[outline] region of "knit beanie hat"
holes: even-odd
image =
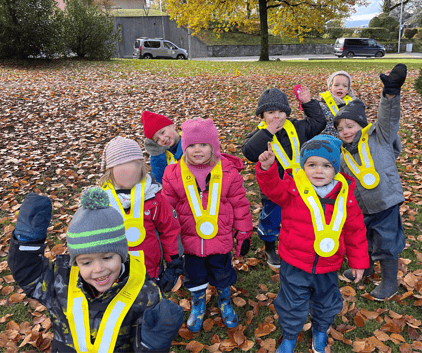
[[[70,265],[74,265],[76,257],[81,254],[87,254],[109,252],[113,252],[118,254],[122,257],[122,262],[126,261],[128,254],[128,245],[125,233],[125,228],[121,214],[109,205],[109,199],[107,194],[101,187],[91,187],[84,192],[81,199],[81,206],[76,212],[68,227],[67,234],[67,241],[70,258]]]
[[[282,91],[277,88],[271,88],[264,91],[261,95],[258,101],[258,106],[256,110],[256,117],[266,111],[270,111],[279,110],[285,112],[288,117],[291,113],[291,109],[288,102],[287,97]]]
[[[339,109],[339,110],[333,119],[334,126],[337,128],[336,121],[343,119],[347,119],[356,121],[362,128],[366,127],[368,124],[366,115],[365,110],[365,105],[360,99],[355,99],[347,105]]]
[[[217,159],[221,156],[219,149],[218,131],[214,125],[212,119],[207,119],[196,118],[189,120],[185,121],[181,126],[182,132],[182,148],[184,153],[189,145],[200,143],[205,143],[210,144],[213,148],[213,152]]]
[[[348,87],[348,95],[352,97],[353,98],[355,98],[354,92],[352,88],[351,87],[352,81],[352,77],[345,71],[337,71],[333,73],[332,73],[327,80],[328,91],[329,90],[330,92],[334,78],[339,75],[342,75],[347,77],[349,82]]]
[[[340,160],[342,141],[330,135],[318,135],[304,143],[301,148],[300,157],[300,165],[302,169],[307,159],[312,156],[316,156],[324,158],[328,160],[333,166],[337,175],[340,169]]]
[[[151,139],[152,139],[154,135],[156,132],[164,127],[175,124],[170,120],[170,119],[162,115],[154,113],[148,111],[144,111],[141,116],[141,120],[143,124],[144,133],[146,138]]]
[[[110,141],[106,146],[103,152],[101,166],[101,170],[108,169],[121,164],[127,163],[127,162],[139,159],[143,159],[143,153],[139,145],[136,141],[121,137],[122,136],[117,136]]]

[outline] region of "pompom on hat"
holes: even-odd
[[[125,228],[122,217],[119,212],[109,205],[109,199],[107,193],[99,187],[91,187],[84,192],[81,199],[81,206],[76,212],[68,227],[67,234],[67,242],[70,259],[70,265],[74,265],[76,257],[81,254],[104,253],[112,252],[121,255],[122,262],[126,261],[128,254],[128,245],[125,233]]]
[[[256,117],[266,111],[272,111],[279,110],[285,112],[288,117],[291,113],[291,109],[288,102],[287,96],[282,91],[277,88],[271,88],[264,91],[261,95],[258,101],[258,106],[256,110]]]
[[[140,159],[144,159],[142,150],[139,145],[136,141],[121,137],[122,136],[118,136],[109,141],[104,150],[102,155],[101,170],[108,169],[118,165],[123,164],[135,160]]]
[[[337,175],[340,169],[340,160],[342,141],[330,135],[318,135],[304,143],[301,148],[300,157],[300,165],[303,169],[305,163],[308,158],[312,156],[316,156],[324,158],[328,160],[333,166]]]
[[[354,99],[347,105],[339,109],[339,110],[333,119],[334,126],[337,128],[338,124],[338,120],[343,119],[347,119],[356,121],[362,128],[366,127],[368,125],[367,118],[365,111],[365,105],[362,101],[358,99]]]
[[[144,111],[141,116],[141,120],[143,124],[143,128],[145,137],[149,139],[152,139],[155,133],[159,130],[167,126],[175,124],[170,120],[170,119],[162,115],[155,113],[147,111]]]
[[[182,132],[182,148],[184,153],[189,145],[193,144],[206,143],[211,145],[213,149],[213,152],[217,159],[221,156],[219,149],[218,131],[213,123],[214,122],[210,119],[195,118],[190,120],[185,121],[181,126]]]

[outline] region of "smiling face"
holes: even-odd
[[[213,151],[211,144],[203,143],[201,144],[193,144],[188,146],[186,150],[187,160],[190,164],[198,165],[200,164],[204,164],[208,163],[211,159],[211,158]]]
[[[153,135],[152,140],[162,147],[166,146],[170,147],[178,143],[180,139],[180,135],[178,133],[174,124],[163,127],[159,130]]]
[[[310,181],[314,186],[323,186],[329,184],[333,179],[336,173],[334,168],[332,164],[326,159],[322,157],[316,156],[311,156],[305,161],[303,169],[306,175]]]
[[[333,95],[339,98],[343,98],[348,94],[349,90],[349,78],[343,75],[338,75],[334,77],[330,91]]]
[[[103,292],[111,287],[114,282],[118,279],[121,269],[121,262],[122,260],[119,254],[111,252],[109,253],[104,253],[82,254],[77,256],[75,260],[80,272],[81,277],[89,284],[96,288],[99,292]]]
[[[286,113],[280,110],[276,110],[274,111],[265,111],[263,114],[263,119],[269,126],[272,121],[277,120],[279,121],[279,127],[284,125],[285,120],[286,122],[287,117]]]
[[[352,143],[357,132],[363,128],[356,122],[356,121],[348,119],[340,119],[337,124],[336,127],[339,134],[339,138],[344,142],[348,143]]]

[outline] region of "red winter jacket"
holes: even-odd
[[[332,257],[319,257],[314,250],[314,234],[311,213],[300,195],[293,178],[290,174],[293,170],[287,169],[282,181],[278,174],[276,162],[267,171],[261,170],[261,165],[259,161],[256,166],[256,175],[258,183],[263,193],[282,208],[281,217],[281,228],[278,248],[280,257],[289,264],[309,273],[321,274],[340,270],[345,253],[347,255],[349,266],[354,269],[364,269],[369,267],[368,247],[366,237],[366,229],[362,213],[354,196],[355,183],[354,179],[342,173],[346,180],[350,181],[347,202],[347,217],[342,230],[338,251]],[[325,203],[325,219],[328,224],[331,220],[334,205]],[[335,200],[341,188],[341,183],[338,183],[326,198]]]
[[[251,237],[252,229],[252,219],[242,177],[239,172],[243,167],[241,159],[237,157],[225,154],[222,154],[221,160],[222,164],[223,176],[218,219],[218,233],[213,239],[203,239],[196,234],[196,223],[187,198],[181,176],[181,172],[180,163],[169,165],[165,170],[163,178],[163,192],[170,203],[176,210],[179,221],[181,225],[181,238],[184,249],[184,253],[204,257],[214,254],[224,254],[230,252],[233,248],[233,236],[236,231],[245,232],[247,233],[238,235],[238,241],[242,241]],[[206,191],[202,192],[202,205],[206,210],[208,198],[208,186]]]

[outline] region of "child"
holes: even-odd
[[[299,162],[300,145],[320,133],[326,125],[326,120],[317,101],[312,99],[308,88],[304,87],[297,92],[303,105],[304,111],[308,118],[302,120],[288,119],[291,112],[286,95],[277,88],[271,88],[264,91],[259,99],[256,114],[262,121],[255,130],[248,135],[242,147],[242,151],[245,157],[252,162],[257,162],[260,154],[267,150],[267,143],[271,142],[274,153],[276,153],[279,176],[283,178],[284,170]],[[265,244],[265,251],[268,263],[275,267],[280,267],[280,259],[275,251],[275,242],[280,230],[281,211],[280,207],[269,200],[266,196],[261,193],[262,210],[259,217],[258,234]]]
[[[180,234],[180,226],[173,209],[161,192],[162,186],[147,172],[147,168],[143,160],[143,153],[138,143],[132,140],[117,136],[108,143],[103,152],[101,169],[106,171],[100,180],[100,184],[107,193],[111,202],[111,206],[117,210],[123,217],[126,229],[126,234],[131,252],[144,250],[147,271],[151,278],[158,282],[161,288],[166,291],[171,290],[172,286],[177,278],[170,279],[170,283],[163,283],[158,280],[163,257],[167,263],[169,268],[174,270],[177,266],[182,267],[182,261],[179,259],[177,238]],[[181,267],[177,274],[183,273]]]
[[[297,336],[302,329],[310,311],[312,323],[312,342],[313,352],[324,352],[327,342],[327,331],[334,320],[335,315],[342,310],[343,302],[338,286],[338,280],[336,271],[340,269],[345,254],[356,278],[355,283],[361,279],[364,269],[369,267],[365,229],[362,213],[354,196],[355,181],[350,177],[339,172],[340,166],[340,153],[341,141],[329,135],[319,135],[302,145],[300,156],[300,167],[286,170],[282,181],[278,175],[274,154],[269,143],[268,150],[260,155],[256,170],[257,181],[262,191],[274,202],[282,207],[282,225],[280,234],[279,251],[282,260],[280,270],[280,289],[274,304],[279,317],[279,323],[284,338],[276,353],[293,353]]]
[[[25,198],[17,218],[16,228],[12,234],[9,252],[8,264],[15,280],[28,296],[45,305],[50,313],[54,336],[51,352],[168,352],[173,338],[183,322],[183,309],[168,300],[162,300],[158,287],[146,277],[143,253],[128,256],[128,247],[122,217],[116,210],[109,206],[109,200],[105,191],[96,187],[87,190],[82,196],[81,203],[82,207],[78,209],[68,227],[67,239],[69,255],[58,255],[55,262],[49,262],[44,253],[47,228],[50,222],[52,207],[49,198],[32,193]]]
[[[239,172],[243,166],[240,158],[220,153],[219,149],[218,132],[211,119],[203,120],[199,118],[195,120],[188,120],[182,124],[182,135],[183,158],[176,164],[168,166],[163,176],[163,190],[170,203],[176,210],[182,226],[182,241],[185,251],[185,274],[184,285],[191,291],[192,301],[192,311],[187,322],[188,329],[193,332],[198,332],[202,326],[206,304],[206,289],[209,283],[217,288],[218,304],[225,325],[230,328],[237,326],[238,318],[231,304],[230,295],[230,286],[236,282],[237,276],[232,266],[231,253],[233,246],[233,237],[237,237],[236,256],[245,256],[249,250],[252,227],[252,220],[242,178]]]
[[[151,172],[158,183],[162,183],[162,178],[167,165],[176,163],[182,156],[183,152],[181,144],[181,137],[172,121],[168,118],[162,115],[147,111],[143,111],[141,118],[146,139],[144,144],[147,151],[151,156],[150,160]]]
[[[380,261],[382,274],[382,282],[370,294],[377,300],[382,301],[395,295],[398,290],[397,280],[398,266],[398,257],[405,245],[404,231],[399,208],[404,201],[402,186],[396,164],[396,158],[400,152],[399,139],[398,135],[400,116],[400,90],[406,78],[407,70],[405,64],[397,64],[389,75],[380,74],[384,87],[379,105],[377,121],[373,124],[368,124],[365,112],[365,105],[359,100],[355,100],[339,110],[333,121],[343,143],[341,165],[342,170],[354,178],[357,184],[355,192],[356,198],[363,213],[366,226],[371,265],[363,276],[370,276],[373,272],[373,261]],[[344,274],[349,279],[355,278],[348,269]]]

